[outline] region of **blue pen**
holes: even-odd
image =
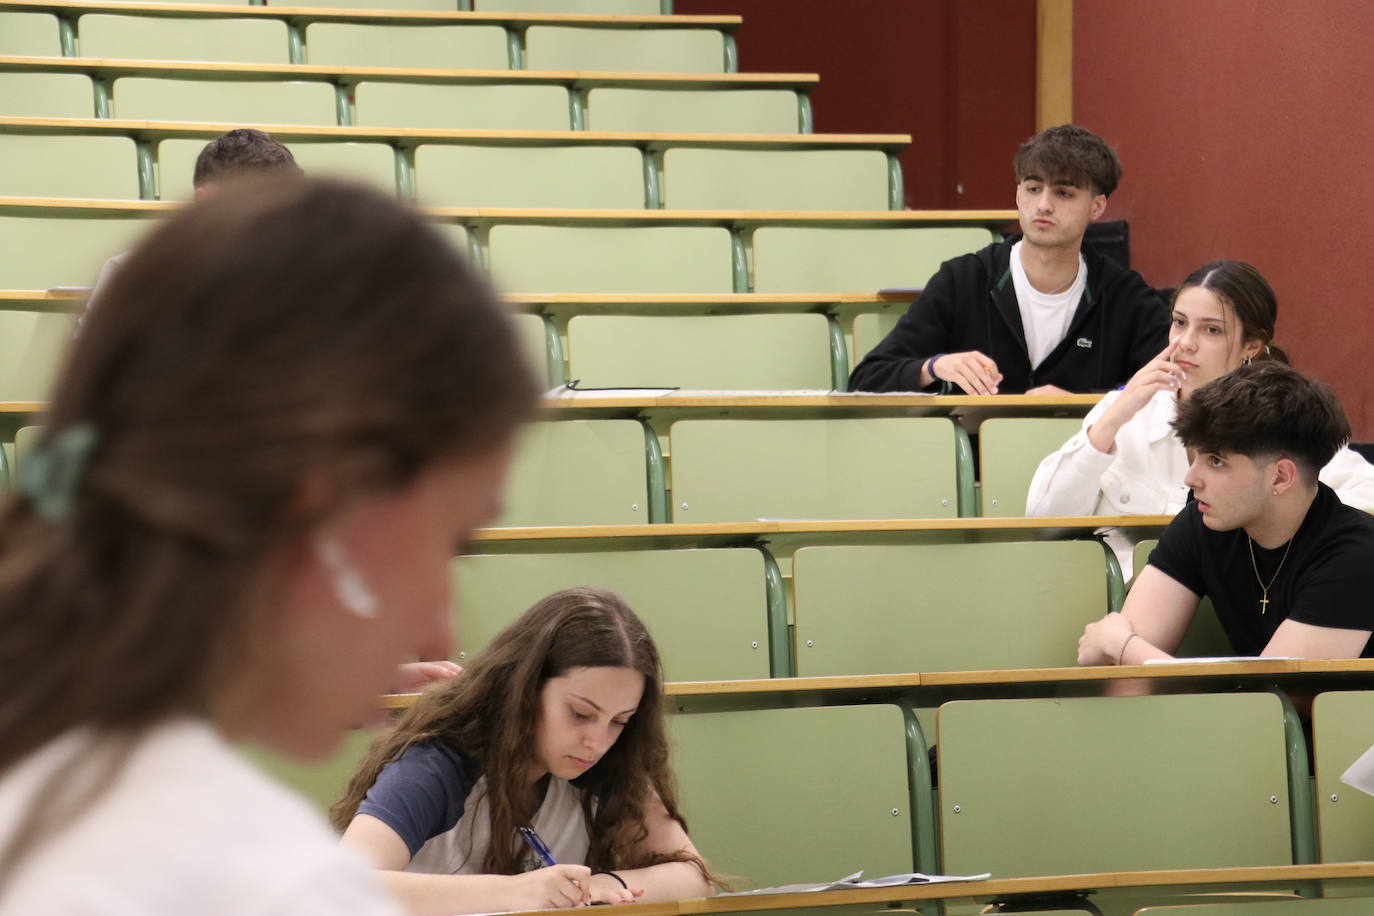
[[[518,830],[522,838],[542,863],[546,866],[554,866],[558,863],[546,845],[535,831],[530,828],[521,826]]]

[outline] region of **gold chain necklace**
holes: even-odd
[[[1247,535],[1247,542],[1252,562],[1252,566],[1256,579],[1262,590],[1262,595],[1260,603],[1262,615],[1266,614],[1269,601],[1267,595],[1282,569],[1296,536],[1290,539],[1276,571],[1266,586],[1262,580],[1259,573],[1253,547],[1253,539]]]

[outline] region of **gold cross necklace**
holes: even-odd
[[[1253,547],[1254,543],[1252,538],[1247,535],[1247,543],[1249,548],[1253,571],[1262,591],[1260,603],[1261,615],[1267,614],[1267,606],[1270,602],[1267,596],[1281,570],[1288,555],[1296,535],[1290,539],[1276,571],[1267,585],[1263,582],[1259,572]]]

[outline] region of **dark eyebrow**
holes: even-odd
[[[1216,318],[1199,318],[1195,319],[1189,319],[1201,323],[1225,327],[1225,320]],[[1176,308],[1172,314],[1185,318],[1190,317]]]
[[[570,692],[569,695],[586,703],[598,712],[604,712],[600,706],[593,701],[586,697]],[[632,714],[637,711],[636,707],[616,714],[617,715],[625,715]]]

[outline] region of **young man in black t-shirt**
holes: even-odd
[[[1341,504],[1331,489],[1318,482],[1317,474],[1351,435],[1347,419],[1331,390],[1275,361],[1247,365],[1198,389],[1180,408],[1172,426],[1193,457],[1185,480],[1194,497],[1166,529],[1120,612],[1088,625],[1079,643],[1079,665],[1140,664],[1150,659],[1169,658],[1182,639],[1202,597],[1209,597],[1237,655],[1318,658],[1374,657],[1369,638],[1374,628],[1374,516]]]

